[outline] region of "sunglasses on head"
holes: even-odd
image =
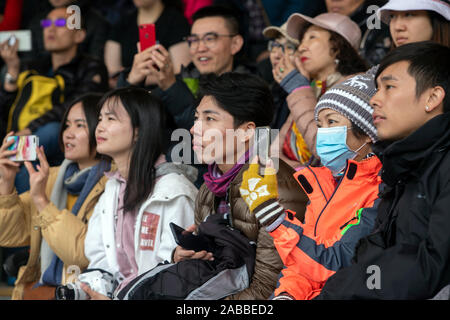
[[[66,19],[64,18],[60,18],[53,20],[49,19],[45,19],[41,20],[41,26],[42,28],[46,28],[52,26],[53,23],[56,27],[65,27],[66,25]]]

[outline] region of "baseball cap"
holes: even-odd
[[[280,27],[275,26],[271,26],[267,27],[263,30],[263,34],[266,38],[273,39],[274,39],[280,36],[280,35],[285,37],[288,41],[292,42],[297,45],[299,44],[299,43],[298,39],[293,38],[288,35],[287,32],[287,22]]]
[[[334,31],[340,35],[350,43],[352,47],[358,50],[361,39],[361,31],[358,25],[349,18],[348,16],[337,13],[324,13],[312,18],[298,13],[294,13],[287,19],[287,34],[293,38],[299,39],[301,28],[304,24],[309,23],[330,31]]]
[[[448,1],[440,0],[410,0],[406,1],[402,0],[390,0],[387,4],[380,8],[377,12],[378,17],[385,23],[389,25],[390,19],[390,11],[399,11],[422,10],[433,11],[444,17],[446,20],[450,20],[450,5]]]

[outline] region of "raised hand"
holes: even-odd
[[[14,143],[13,139],[7,142],[7,138],[14,135],[14,132],[10,132],[4,139],[1,147],[0,148],[0,195],[6,195],[11,194],[14,190],[14,183],[16,175],[19,170],[20,164],[19,162],[15,162],[9,159],[9,158],[17,153],[17,150],[9,151],[8,148]]]
[[[30,161],[25,161],[24,163],[26,168],[29,174],[30,194],[33,201],[37,207],[38,211],[42,211],[49,202],[49,201],[45,193],[47,183],[50,169],[48,162],[45,155],[43,146],[36,148],[36,152],[40,163],[37,167],[36,171]]]
[[[128,82],[133,85],[137,85],[144,81],[146,77],[150,75],[152,71],[150,67],[153,63],[151,56],[151,48],[147,48],[147,49],[141,52],[139,44],[138,42],[138,53],[134,55],[133,63],[132,67],[127,79]]]
[[[284,54],[283,57],[272,71],[274,79],[279,83],[292,71],[297,68],[296,67],[292,60],[292,56],[288,55],[289,54]]]
[[[173,63],[169,53],[162,45],[158,44],[150,48],[151,54],[151,59],[153,63],[150,67],[151,71],[151,75],[156,83],[162,90],[166,90],[176,82],[176,80],[173,67]]]
[[[239,190],[242,197],[252,213],[254,213],[261,225],[266,226],[270,224],[280,216],[285,211],[278,202],[278,189],[276,173],[271,160],[267,160],[267,165],[264,172],[264,176],[259,176],[259,165],[256,157],[255,157],[249,167],[244,173],[242,182]]]

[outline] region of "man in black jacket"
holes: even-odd
[[[239,33],[239,24],[234,12],[230,9],[218,6],[209,6],[200,9],[192,16],[193,22],[191,30],[191,35],[187,37],[189,52],[192,62],[187,67],[183,67],[179,75],[174,75],[171,59],[167,50],[162,45],[157,45],[137,54],[134,59],[133,65],[129,73],[123,73],[118,85],[123,86],[128,84],[141,86],[150,85],[156,85],[152,93],[160,97],[173,118],[176,128],[183,128],[188,130],[193,126],[195,109],[198,103],[196,95],[200,76],[204,74],[213,73],[219,75],[226,72],[233,71],[244,73],[249,72],[243,65],[237,66],[234,59],[243,46],[243,38]],[[127,82],[123,81],[125,76]]]
[[[167,126],[170,130],[184,129],[188,132],[194,123],[194,113],[199,101],[197,93],[200,76],[211,73],[218,75],[232,71],[242,73],[251,73],[249,68],[236,62],[236,56],[240,51],[243,45],[243,38],[239,33],[239,22],[233,10],[222,6],[208,6],[200,9],[192,16],[193,22],[190,35],[186,39],[189,46],[189,52],[192,62],[187,67],[183,66],[179,74],[174,75],[173,66],[168,51],[162,46],[158,44],[135,55],[132,68],[129,72],[124,72],[119,76],[118,86],[135,85],[148,88],[152,93],[161,99],[169,115],[169,122]],[[199,177],[195,184],[199,188],[203,182],[203,175],[206,171],[205,165],[195,165],[199,171]],[[167,153],[167,160],[172,162],[171,151],[176,142],[172,142]]]
[[[377,92],[370,102],[374,108],[373,118],[381,142],[373,149],[383,163],[381,174],[383,182],[380,186],[378,213],[373,233],[361,240],[355,248],[354,265],[340,270],[327,281],[318,299],[430,299],[450,283],[450,104],[450,48],[430,42],[421,42],[400,46],[383,59],[376,76]]]
[[[83,93],[92,92],[105,92],[108,88],[108,81],[106,67],[100,60],[83,55],[78,52],[78,46],[84,40],[86,33],[83,27],[83,19],[79,29],[70,27],[68,10],[64,7],[52,10],[42,22],[45,49],[50,54],[45,58],[28,62],[21,61],[17,54],[18,42],[12,45],[6,41],[0,45],[0,54],[6,65],[6,78],[0,89],[0,112],[7,123],[7,131],[15,131],[17,135],[25,135],[34,134],[39,136],[40,145],[44,146],[48,158],[51,165],[57,165],[62,156],[58,143],[58,135],[60,123],[65,111],[66,103]],[[26,178],[21,182],[25,182],[25,190],[28,184]],[[6,133],[3,127],[0,136]],[[24,191],[19,187],[18,192]]]

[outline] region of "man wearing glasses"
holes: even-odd
[[[174,119],[177,128],[184,128],[189,130],[192,126],[194,121],[194,110],[197,104],[196,99],[199,77],[203,74],[213,73],[218,75],[232,71],[249,73],[249,70],[242,66],[235,66],[235,56],[241,49],[244,43],[243,37],[239,33],[239,24],[234,12],[229,9],[218,6],[210,6],[199,9],[193,16],[193,23],[190,35],[185,39],[189,46],[189,52],[192,62],[177,75],[173,72],[172,62],[168,52],[164,47],[158,44],[136,55],[130,72],[127,78],[127,83],[119,82],[119,86],[127,84],[145,86],[154,85],[158,87],[151,92],[160,97],[166,105],[168,111]]]
[[[39,144],[44,146],[45,151],[51,165],[57,165],[63,158],[58,145],[58,133],[61,119],[65,111],[65,103],[81,94],[89,92],[105,92],[108,88],[108,80],[106,68],[103,63],[96,59],[88,57],[78,53],[78,46],[85,38],[86,32],[83,26],[83,18],[79,29],[69,27],[68,22],[69,14],[66,7],[53,9],[41,23],[45,49],[49,55],[44,58],[27,62],[21,60],[18,55],[18,40],[14,42],[9,40],[0,44],[0,54],[6,65],[6,76],[0,88],[0,108],[2,115],[7,121],[7,132],[14,131],[16,135],[28,135],[33,134],[39,136]],[[28,178],[18,173],[16,181],[16,186],[19,193],[28,190]],[[1,131],[0,136],[6,133]],[[26,170],[21,170],[26,174]]]

